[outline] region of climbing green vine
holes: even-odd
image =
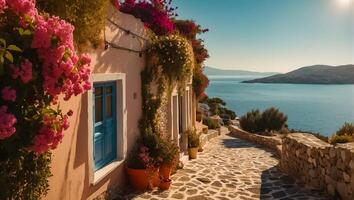
[[[157,116],[158,109],[160,108],[165,94],[169,95],[173,86],[177,85],[180,89],[191,79],[194,66],[194,59],[193,50],[189,42],[184,37],[177,35],[169,35],[167,36],[154,37],[147,49],[146,60],[147,65],[141,74],[142,85],[143,115],[140,125],[141,133],[151,133],[160,134],[161,130],[159,130]]]
[[[0,185],[3,187],[0,187],[0,199],[16,199],[37,200],[46,195],[49,188],[48,178],[52,175],[50,169],[51,157],[51,153],[47,152],[39,155],[33,152],[29,152],[25,150],[21,150],[12,155],[12,158],[0,163]]]
[[[37,5],[40,10],[57,16],[71,23],[75,27],[74,34],[75,43],[79,50],[82,51],[88,48],[93,47],[95,48],[99,46],[103,43],[102,31],[104,30],[105,19],[108,5],[110,5],[110,0],[84,0],[86,1],[78,0],[37,0]]]

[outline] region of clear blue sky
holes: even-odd
[[[327,64],[331,65],[350,64],[354,63],[354,0],[174,0],[173,4],[179,7],[177,11],[181,18],[194,20],[210,31],[202,36],[210,53],[210,57],[205,65],[227,69],[241,69],[257,71],[266,71],[287,72],[299,67],[317,64]]]

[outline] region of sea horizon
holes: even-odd
[[[330,136],[346,122],[354,122],[354,114],[351,110],[354,106],[354,85],[346,84],[330,84],[326,85],[320,84],[282,84],[278,83],[274,84],[268,83],[240,83],[243,81],[265,76],[249,75],[245,76],[239,75],[208,75],[210,82],[209,86],[206,92],[209,97],[218,97],[222,99],[227,103],[227,107],[235,111],[239,117],[253,109],[258,109],[263,110],[269,107],[277,107],[288,116],[288,124],[290,129],[300,130],[306,132],[314,132],[326,136]]]

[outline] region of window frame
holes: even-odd
[[[116,158],[101,168],[95,171],[94,152],[94,142],[93,140],[94,128],[93,116],[94,112],[93,89],[88,91],[88,143],[89,173],[89,177],[90,183],[94,185],[101,181],[105,177],[122,164],[126,158],[127,154],[127,123],[126,100],[126,77],[125,73],[117,73],[103,74],[100,73],[92,75],[91,86],[95,84],[110,82],[116,82],[116,107],[116,118],[117,122],[116,129]]]

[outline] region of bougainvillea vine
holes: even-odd
[[[171,0],[168,1],[164,0],[154,0],[150,1],[144,0],[127,0],[120,4],[119,5],[118,1],[114,1],[114,5],[122,12],[132,15],[142,20],[147,28],[151,29],[155,34],[160,35],[164,35],[172,33],[174,30],[174,22],[170,19],[178,15],[173,12],[177,9],[171,6]]]
[[[62,140],[64,131],[69,127],[68,119],[72,112],[62,113],[58,104],[59,97],[69,100],[74,95],[78,95],[90,89],[91,85],[89,81],[90,71],[90,58],[86,55],[77,55],[73,42],[73,35],[74,27],[58,17],[42,14],[36,9],[35,0],[0,0],[0,89],[1,93],[0,104],[0,158],[22,149],[32,150],[38,153],[43,153],[51,149],[55,149]]]

